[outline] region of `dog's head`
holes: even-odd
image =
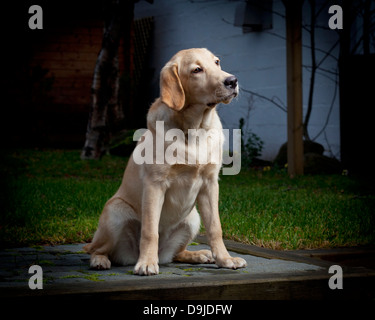
[[[189,49],[178,52],[165,66],[161,71],[160,84],[162,102],[171,108],[177,111],[190,104],[201,104],[209,107],[213,107],[220,103],[230,103],[232,99],[238,95],[238,82],[236,77],[221,70],[220,60],[207,49]]]

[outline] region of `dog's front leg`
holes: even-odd
[[[143,275],[155,275],[159,273],[158,258],[158,254],[159,226],[160,216],[164,200],[165,191],[158,185],[145,181],[142,199],[142,219],[140,245],[140,255],[134,269],[134,274]]]
[[[245,267],[247,264],[245,260],[239,257],[231,257],[228,252],[224,244],[222,237],[222,232],[218,208],[218,200],[219,188],[217,180],[213,180],[210,182],[203,186],[197,198],[198,205],[203,222],[205,226],[210,247],[216,264],[220,267],[235,269]]]

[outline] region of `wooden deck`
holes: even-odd
[[[341,249],[327,250],[277,251],[226,241],[226,245],[233,255],[244,257],[248,262],[248,268],[236,270],[219,269],[214,265],[193,265],[172,263],[160,267],[161,272],[158,276],[144,277],[132,275],[132,267],[114,266],[111,270],[105,271],[88,270],[88,256],[81,251],[82,245],[49,247],[42,248],[37,252],[30,248],[12,249],[0,252],[1,268],[0,299],[33,301],[37,300],[50,301],[55,300],[76,301],[81,299],[120,300],[301,300],[328,300],[333,299],[374,300],[375,270],[359,263],[355,266],[333,261],[332,257],[340,257],[340,253],[344,253],[347,259],[349,254],[366,256],[366,249]],[[42,265],[45,279],[42,290],[29,290],[28,281],[27,266],[34,263]],[[328,282],[333,275],[328,272],[329,267],[336,264],[342,267],[343,281],[343,289],[330,289]],[[191,246],[190,250],[197,250],[206,246],[204,236],[195,240],[201,244],[197,247]],[[375,258],[374,251],[367,249],[367,262]],[[36,254],[38,260],[33,262]],[[329,257],[331,261],[322,259]]]

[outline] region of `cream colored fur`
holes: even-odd
[[[231,257],[224,246],[218,208],[218,197],[219,193],[218,176],[221,164],[151,164],[138,165],[130,156],[120,188],[106,204],[101,215],[98,228],[92,240],[85,248],[91,255],[90,264],[92,268],[107,269],[111,267],[111,262],[124,265],[135,264],[134,273],[141,275],[151,275],[158,274],[160,264],[176,261],[191,263],[215,263],[220,267],[237,269],[247,265],[244,259]],[[147,116],[147,125],[153,136],[155,145],[155,131],[156,121],[164,121],[166,131],[173,128],[181,129],[187,137],[189,129],[217,129],[218,134],[222,134],[222,126],[216,111],[216,105],[221,102],[228,103],[238,94],[238,86],[228,86],[225,82],[231,75],[221,70],[219,59],[206,49],[191,49],[178,52],[166,65],[162,70],[160,79],[161,95],[152,105]],[[186,247],[200,230],[200,215],[205,226],[211,250],[187,251]],[[198,205],[199,215],[195,206]],[[169,145],[166,141],[165,148]]]

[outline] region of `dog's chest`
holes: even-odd
[[[161,223],[173,224],[177,223],[185,218],[190,213],[194,206],[198,195],[205,180],[201,176],[199,167],[192,167],[184,166],[176,169],[175,174],[169,177],[168,182],[169,186],[166,192],[164,203],[161,215]]]

